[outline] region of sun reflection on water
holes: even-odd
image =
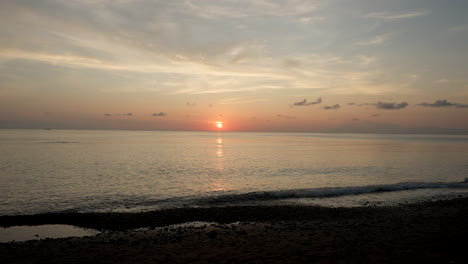
[[[216,153],[217,159],[216,168],[219,170],[224,170],[224,161],[223,156],[224,158],[223,143],[220,132],[217,135],[217,142]]]
[[[210,184],[210,189],[213,191],[224,191],[229,189],[229,188],[226,183],[225,178],[224,172],[225,168],[224,163],[224,158],[225,154],[223,148],[223,140],[221,136],[221,133],[217,133],[216,144],[216,170],[219,172],[215,175],[218,177],[213,178],[213,179]]]

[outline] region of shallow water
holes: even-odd
[[[440,189],[420,189],[401,191],[378,193],[369,193],[358,195],[352,195],[332,197],[322,198],[309,198],[287,199],[278,201],[278,204],[297,205],[312,205],[330,207],[356,207],[389,206],[411,204],[427,201],[445,200],[455,198],[468,197],[468,189],[448,189],[442,188]]]
[[[430,189],[431,184],[450,183],[457,186],[453,188],[435,187],[448,195],[465,190],[463,182],[468,173],[468,136],[389,135],[281,133],[183,132],[43,130],[0,130],[0,213],[4,215],[62,211],[134,211],[173,207],[196,206],[210,206],[222,198],[226,203],[254,201],[259,200],[258,193],[266,193],[273,200],[299,198],[314,198],[309,195],[304,197],[303,193],[316,193],[315,198],[331,196],[319,194],[325,188],[342,188],[357,187],[364,189],[374,186],[392,187],[396,184],[417,183],[421,185],[413,189]],[[356,196],[352,191],[338,196]],[[292,194],[284,197],[284,193]]]

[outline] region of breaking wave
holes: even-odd
[[[266,191],[253,192],[241,194],[232,194],[206,197],[201,199],[201,201],[212,204],[221,203],[233,203],[249,201],[261,201],[278,200],[296,198],[327,198],[332,197],[356,195],[372,193],[392,192],[408,190],[429,189],[437,189],[441,188],[454,189],[468,189],[468,178],[465,178],[465,182],[456,182],[448,183],[436,182],[432,183],[422,182],[412,182],[392,184],[382,185],[357,186],[349,187],[325,187],[321,188],[299,189],[288,190]]]
[[[195,207],[230,206],[247,205],[252,206],[268,204],[272,202],[290,199],[311,198],[326,198],[352,196],[374,193],[382,193],[428,189],[468,190],[468,178],[463,182],[451,182],[447,183],[439,182],[430,183],[426,182],[410,182],[393,184],[345,187],[331,187],[300,189],[265,191],[260,191],[245,193],[212,193],[205,196],[187,196],[159,199],[146,196],[106,197],[95,197],[96,202],[89,203],[85,206],[70,208],[67,210],[57,210],[60,212],[119,212],[123,211],[130,212]]]

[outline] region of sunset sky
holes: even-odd
[[[37,128],[252,131],[320,132],[423,133],[468,134],[468,1],[464,0],[302,0],[185,0],[179,1],[131,0],[44,0],[38,1],[2,0],[0,7],[0,128]]]

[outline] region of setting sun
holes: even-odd
[[[222,128],[223,127],[223,123],[218,121],[217,121],[215,125],[217,126],[215,127]]]

